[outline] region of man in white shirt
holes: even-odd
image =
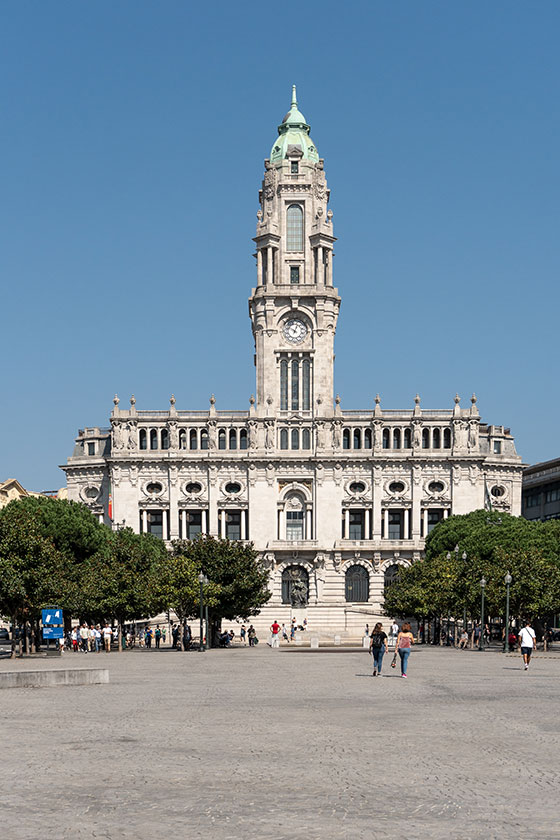
[[[112,633],[112,628],[107,622],[103,629],[103,636],[105,651],[109,653],[111,649]]]
[[[524,627],[520,632],[518,637],[524,664],[524,669],[527,670],[530,662],[532,651],[536,649],[536,637],[535,632],[531,626],[531,622],[527,620]]]

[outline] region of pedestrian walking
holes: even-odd
[[[386,648],[387,635],[383,630],[382,624],[378,622],[375,626],[370,637],[370,645],[369,650],[373,657],[373,676],[381,675],[382,663],[383,658]]]
[[[156,625],[155,636],[155,645],[156,649],[160,649],[161,635],[162,635],[161,630],[159,624]]]
[[[79,633],[82,652],[86,653],[88,652],[88,648],[89,630],[85,622],[81,625]]]
[[[167,630],[165,626],[162,629],[162,639],[164,646],[166,642]]]
[[[370,636],[369,623],[366,623],[364,631],[364,635],[369,637]]]
[[[174,624],[171,631],[172,641],[172,647],[173,649],[177,648],[178,641],[179,635],[179,626],[175,624]]]
[[[402,625],[400,632],[398,633],[396,645],[396,650],[399,656],[401,665],[401,675],[403,678],[407,678],[407,668],[408,660],[414,640],[410,624],[406,622]]]
[[[190,626],[185,623],[183,631],[183,650],[187,651],[190,649],[190,645],[192,640],[192,632]]]
[[[241,641],[245,646],[246,642],[246,629],[244,625],[242,625],[240,631],[240,637]]]
[[[290,631],[290,638],[291,640],[295,640],[296,628],[296,619],[292,617],[292,621]]]
[[[528,670],[533,650],[536,650],[536,636],[535,632],[531,626],[531,623],[528,619],[519,634],[519,644],[524,664],[524,670]]]
[[[282,639],[285,641],[289,643],[290,641],[287,628],[286,628],[284,622],[281,627],[281,631]]]
[[[481,635],[482,635],[481,627],[478,623],[474,628],[473,633],[473,642],[474,646],[480,646]]]
[[[145,636],[146,648],[151,649],[152,644],[153,632],[152,628],[146,628],[145,632]]]
[[[112,635],[112,629],[108,622],[107,622],[104,627],[102,632],[105,651],[109,653],[111,649]]]
[[[78,628],[74,627],[71,632],[72,648],[74,652],[77,652],[79,648],[79,633]]]
[[[99,624],[93,628],[94,636],[95,648],[95,652],[98,653],[100,652],[102,640],[102,636]]]
[[[252,624],[251,624],[248,629],[248,633],[247,634],[248,636],[249,646],[252,647],[255,645],[256,632]]]

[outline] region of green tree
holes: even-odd
[[[83,564],[78,608],[81,614],[98,620],[111,618],[117,620],[119,635],[119,650],[121,650],[122,626],[125,622],[154,615],[164,607],[158,573],[167,556],[167,551],[163,542],[150,534],[136,534],[129,527],[116,532],[107,531],[107,538],[97,553]]]
[[[12,657],[15,652],[16,628],[35,620],[41,608],[55,604],[63,604],[69,592],[67,557],[55,547],[52,539],[42,533],[41,523],[37,521],[31,508],[16,501],[7,505],[0,513],[0,613],[10,617],[12,625]]]
[[[258,614],[261,608],[271,597],[268,587],[269,574],[259,563],[258,554],[250,544],[202,535],[193,540],[175,541],[172,545],[172,556],[187,556],[194,564],[197,574],[201,571],[208,577],[210,583],[217,585],[216,592],[216,603],[209,608],[209,617],[215,629],[219,629],[222,620],[245,619],[249,616]]]
[[[166,608],[174,611],[181,626],[183,626],[189,617],[195,616],[200,611],[200,592],[199,571],[193,559],[185,555],[167,553],[165,558],[158,564],[158,584],[161,602]],[[209,608],[209,612],[217,606],[220,590],[220,586],[210,581],[204,587],[203,602]],[[182,647],[182,632],[178,641]]]

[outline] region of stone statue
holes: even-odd
[[[468,441],[468,448],[470,451],[474,451],[478,450],[478,446],[479,442],[478,437],[478,422],[472,422],[469,424]]]
[[[342,422],[339,420],[337,420],[332,422],[332,428],[333,448],[338,449],[341,447],[342,439]]]
[[[125,447],[127,440],[127,424],[115,423],[113,426],[113,449],[116,451],[121,450]]]
[[[274,448],[274,420],[266,420],[265,423],[266,432],[265,439],[265,448],[270,449]]]
[[[316,434],[317,448],[320,449],[324,448],[325,443],[324,428],[324,421],[316,421]]]
[[[217,446],[216,437],[216,420],[209,420],[208,423],[209,447],[210,450],[216,450]]]
[[[374,427],[374,449],[378,450],[382,448],[382,422],[375,422]]]
[[[455,448],[459,450],[463,450],[466,448],[467,438],[467,430],[465,424],[462,420],[455,420],[454,423],[454,432]]]
[[[169,435],[170,439],[170,449],[174,450],[178,449],[179,440],[178,439],[178,429],[176,421],[172,420],[168,422]]]
[[[129,451],[133,451],[137,449],[137,431],[136,427],[133,423],[129,423],[127,429],[128,427],[128,435],[127,448]]]
[[[256,420],[250,420],[248,424],[249,428],[249,448],[253,450],[257,448],[257,444],[258,424]]]
[[[306,605],[308,601],[308,593],[306,583],[299,577],[292,579],[291,594],[291,603],[292,607],[301,607]]]
[[[322,597],[323,587],[326,579],[325,576],[325,561],[323,555],[317,555],[315,560],[314,573],[316,596],[317,601],[321,601]]]
[[[422,443],[421,424],[417,421],[414,425],[413,438],[413,448],[417,449],[421,447]]]

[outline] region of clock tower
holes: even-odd
[[[329,417],[333,412],[333,380],[334,338],[341,299],[333,285],[333,226],[323,162],[310,136],[310,127],[299,110],[294,85],[291,107],[278,128],[278,137],[265,164],[265,172],[260,194],[256,238],[257,284],[248,302],[255,344],[256,386],[256,411],[259,416]]]

